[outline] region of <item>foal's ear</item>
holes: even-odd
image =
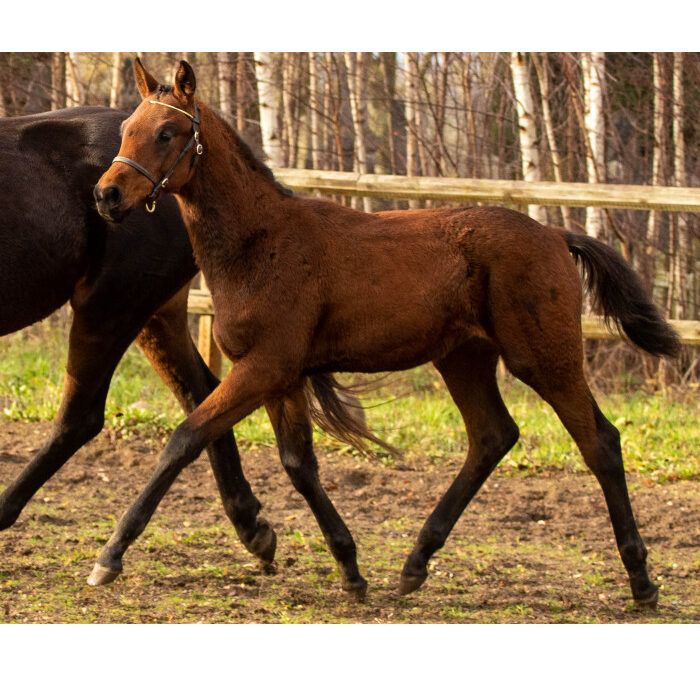
[[[137,87],[142,98],[144,99],[154,93],[159,83],[155,79],[145,68],[138,57],[134,60],[134,74]]]
[[[196,88],[196,80],[194,71],[187,61],[181,60],[180,65],[175,77],[174,96],[183,104],[189,103],[194,95]]]

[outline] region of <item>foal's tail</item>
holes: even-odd
[[[352,387],[346,387],[337,382],[333,374],[315,374],[307,379],[307,385],[305,391],[312,418],[323,430],[337,438],[348,443],[360,450],[366,450],[365,440],[369,440],[393,454],[399,454],[398,450],[373,434],[366,425],[363,408],[353,392]]]
[[[678,335],[664,319],[643,288],[640,278],[614,249],[593,238],[567,231],[562,231],[565,240],[575,260],[581,264],[587,289],[592,292],[607,324],[614,323],[618,329],[622,329],[632,342],[653,355],[677,356],[680,346]]]

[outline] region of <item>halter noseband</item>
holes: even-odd
[[[145,207],[149,213],[153,213],[156,206],[156,200],[161,189],[164,188],[180,162],[184,157],[196,143],[195,154],[192,169],[200,157],[203,153],[203,147],[199,141],[199,126],[200,122],[198,112],[198,107],[195,103],[195,112],[194,116],[186,111],[166,103],[159,101],[151,100],[149,103],[161,105],[172,109],[182,113],[192,120],[193,128],[193,135],[182,149],[170,170],[159,180],[155,178],[147,169],[135,161],[127,157],[122,156],[118,156],[113,159],[112,163],[118,162],[126,164],[140,172],[154,184],[154,188],[151,193],[147,196]]]

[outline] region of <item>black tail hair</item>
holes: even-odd
[[[598,311],[602,311],[607,325],[612,323],[626,334],[631,341],[650,354],[675,357],[681,349],[678,335],[664,319],[645,291],[640,278],[617,251],[592,237],[565,231],[564,238],[575,260],[581,264],[587,289],[594,295]]]
[[[324,431],[362,451],[366,451],[365,439],[377,444],[393,455],[399,454],[399,450],[376,436],[368,429],[364,420],[363,409],[352,388],[341,385],[332,374],[315,374],[307,379],[305,392],[312,418]]]

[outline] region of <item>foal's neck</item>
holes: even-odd
[[[251,237],[257,237],[262,229],[269,230],[275,226],[291,198],[275,181],[268,169],[258,161],[231,128],[204,104],[199,103],[202,141],[205,151],[190,180],[177,195],[185,222],[187,226],[197,261],[205,274],[213,267],[228,261],[227,266],[240,255]]]

